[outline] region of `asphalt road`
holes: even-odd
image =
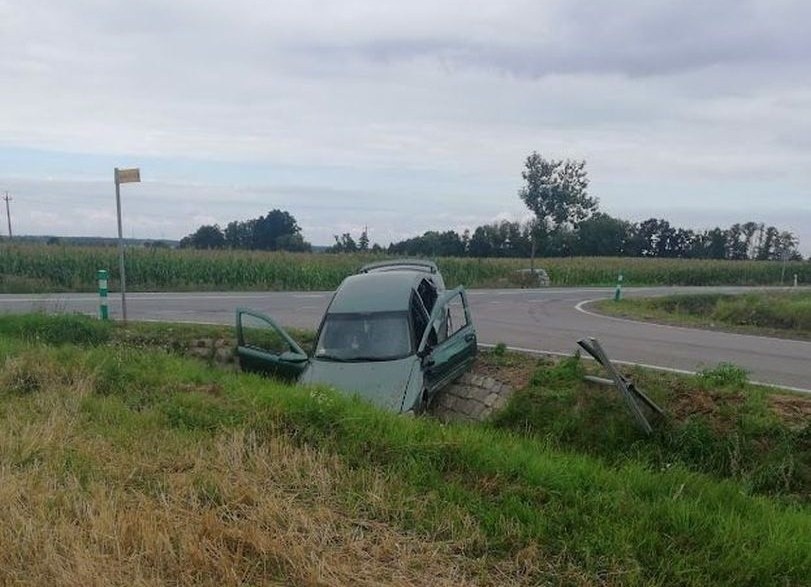
[[[731,362],[748,370],[755,381],[811,391],[811,343],[650,324],[596,315],[582,307],[588,301],[612,296],[613,288],[548,289],[472,290],[468,292],[480,342],[493,344],[502,341],[512,348],[570,354],[577,348],[576,341],[589,335],[598,339],[613,360],[682,371],[693,371],[724,362]],[[242,293],[220,293],[136,293],[127,295],[129,319],[134,320],[181,321],[232,324],[236,306],[248,307],[270,315],[282,324],[304,328],[316,328],[332,292],[288,292]],[[75,311],[92,314],[97,313],[98,297],[90,294],[6,295],[0,295],[0,312],[59,311]],[[679,292],[700,291],[740,292],[747,288],[627,288],[624,295],[661,295]],[[120,316],[120,297],[111,294],[109,298],[111,317]]]

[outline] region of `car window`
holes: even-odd
[[[438,295],[436,288],[430,280],[426,279],[422,279],[417,290],[420,298],[428,314],[432,311]]]
[[[452,297],[447,303],[445,308],[446,318],[446,323],[445,336],[449,338],[468,325],[468,319],[465,311],[464,302],[460,291]]]
[[[293,350],[289,344],[267,321],[248,313],[243,313],[241,317],[242,333],[244,346],[263,351],[279,354]]]
[[[315,358],[320,359],[342,361],[379,361],[399,359],[412,354],[414,346],[412,342],[408,312],[378,312],[374,313],[333,313],[326,315],[316,347]]]
[[[429,318],[428,313],[424,307],[422,300],[416,295],[412,294],[410,305],[410,312],[413,328],[413,345],[416,347],[422,339],[426,327],[427,327]]]

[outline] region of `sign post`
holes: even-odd
[[[120,191],[120,183],[140,182],[140,172],[139,168],[124,169],[115,168],[114,173],[116,196],[118,235],[120,281],[122,304],[122,313],[124,324],[127,320],[126,291],[126,283],[122,221]]]

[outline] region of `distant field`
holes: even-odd
[[[138,326],[134,339],[113,331],[121,327],[81,317],[32,316],[0,318],[0,498],[0,582],[52,585],[102,584],[497,585],[801,585],[811,573],[811,512],[807,503],[808,419],[794,415],[800,400],[748,386],[735,368],[718,369],[696,378],[657,378],[659,388],[650,389],[672,414],[673,422],[649,440],[633,430],[619,398],[603,389],[583,389],[580,362],[538,363],[529,386],[495,422],[479,425],[442,425],[428,418],[400,418],[324,389],[295,388],[255,376],[239,374],[165,351],[176,326]],[[507,351],[491,365],[509,368],[517,358]],[[199,326],[178,334],[180,344],[204,333]]]
[[[365,263],[386,258],[381,256],[254,252],[248,251],[205,251],[132,248],[127,253],[127,283],[131,291],[226,290],[327,290],[335,288],[344,277],[352,273]],[[624,258],[549,258],[536,260],[536,266],[545,268],[555,286],[613,285],[621,270],[626,285],[775,285],[781,282],[782,263],[777,262]],[[115,248],[0,244],[0,293],[92,291],[96,289],[96,270],[103,268],[110,270],[112,290],[117,287],[117,252]],[[515,270],[529,267],[529,259],[440,258],[436,259],[450,287],[460,284],[470,287],[518,287],[527,285],[525,278]],[[811,262],[793,262],[786,265],[786,280],[791,281],[796,272],[801,283],[811,283]]]
[[[755,334],[773,335],[804,339],[811,339],[811,290],[802,289],[798,291],[775,291],[751,293],[737,295],[717,294],[695,294],[642,298],[627,298],[617,302],[606,300],[597,303],[593,306],[600,312],[623,317],[695,327],[722,329]]]

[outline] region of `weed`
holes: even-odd
[[[30,342],[40,342],[48,344],[83,344],[96,345],[106,343],[110,338],[112,327],[110,323],[100,321],[81,314],[57,314],[33,313],[21,315],[5,315],[0,322],[0,334],[17,337]]]
[[[748,372],[744,369],[731,363],[720,363],[715,367],[702,370],[696,375],[698,380],[704,387],[717,387],[734,388],[739,389],[744,387],[748,380]]]

